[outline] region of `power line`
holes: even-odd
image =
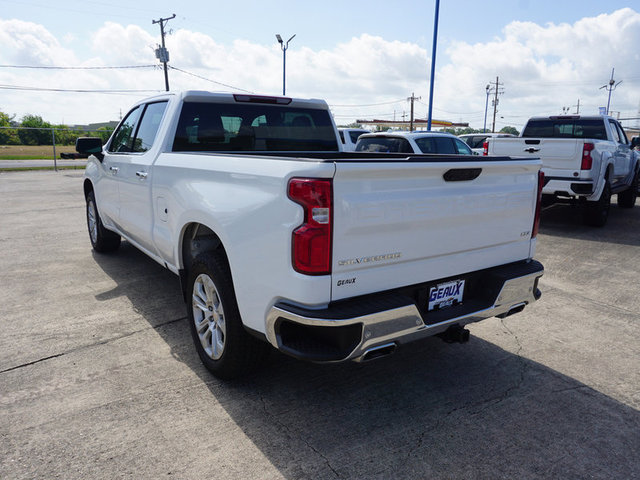
[[[406,99],[398,99],[400,100],[396,100],[387,102],[368,104],[346,104],[342,105],[334,104],[328,105],[331,107],[360,107],[377,106],[386,105],[403,102]]]
[[[169,69],[175,70],[180,72],[200,79],[216,84],[235,90],[244,92],[249,93],[254,93],[254,92],[217,81],[192,73],[173,66],[168,66]]]
[[[59,70],[97,70],[120,69],[130,69],[153,68],[157,68],[157,65],[140,65],[118,66],[39,66],[17,65],[0,65],[0,68],[30,69]]]
[[[113,94],[122,94],[145,93],[157,93],[161,90],[109,90],[87,89],[68,89],[50,88],[36,87],[12,85],[0,84],[0,89],[9,90],[37,91],[50,92],[82,93],[90,93]]]

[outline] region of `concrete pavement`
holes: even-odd
[[[640,479],[640,205],[628,212],[612,206],[610,223],[601,230],[582,226],[573,208],[553,208],[544,213],[536,257],[545,265],[542,300],[504,321],[496,318],[471,326],[472,340],[466,345],[448,345],[434,338],[399,349],[396,355],[367,364],[317,365],[299,362],[274,352],[260,371],[242,380],[223,384],[202,367],[192,346],[177,278],[125,242],[115,255],[92,254],[86,230],[81,172],[0,172],[0,332],[0,479],[60,478],[71,479],[153,478],[278,479],[574,478]]]

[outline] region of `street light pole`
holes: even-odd
[[[280,34],[276,34],[277,41],[280,43],[281,48],[283,52],[283,96],[285,95],[286,89],[286,50],[288,49],[289,43],[296,35],[295,33],[285,44]]]
[[[488,100],[491,89],[491,87],[488,83],[486,86],[486,100],[485,107],[484,122],[483,133],[486,133],[486,125],[488,106]]]
[[[436,56],[437,38],[438,27],[439,11],[439,0],[436,0],[435,8],[434,31],[431,64],[431,70],[430,89],[429,100],[428,115],[427,130],[431,132],[432,118],[432,112],[433,98],[435,67]]]

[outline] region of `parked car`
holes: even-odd
[[[320,100],[190,91],[165,93],[136,103],[103,147],[101,138],[78,138],[76,150],[89,155],[83,184],[89,237],[93,249],[100,254],[116,250],[123,238],[179,277],[195,348],[206,368],[221,378],[235,377],[259,362],[269,344],[288,355],[316,362],[365,361],[392,353],[400,344],[437,334],[447,341],[466,342],[469,334],[464,325],[491,317],[513,315],[540,298],[538,282],[544,267],[533,259],[540,213],[541,163],[538,159],[487,158],[476,156],[340,152],[338,133],[326,103]],[[461,140],[440,135],[410,134],[392,137],[413,146],[420,139],[466,146]]]
[[[484,143],[486,142],[488,138],[496,138],[515,137],[511,134],[501,133],[476,133],[472,134],[465,134],[457,136],[466,143],[475,153],[479,154],[483,154]]]
[[[360,135],[370,133],[369,130],[353,128],[339,128],[338,131],[342,145],[342,151],[355,151],[355,146]]]
[[[469,155],[475,154],[465,143],[452,134],[439,132],[399,132],[381,132],[364,134],[359,137],[356,146],[356,152],[401,153],[409,153]]]
[[[519,137],[489,139],[484,154],[525,156],[542,159],[545,182],[542,194],[544,203],[575,203],[583,206],[583,220],[585,224],[600,227],[607,223],[612,194],[617,194],[618,207],[631,209],[635,204],[640,182],[640,162],[634,149],[639,141],[629,141],[623,128],[615,118],[608,116],[567,115],[563,116],[535,117],[529,119]]]

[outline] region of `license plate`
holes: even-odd
[[[431,288],[429,292],[428,311],[445,308],[459,303],[462,301],[464,290],[465,280],[456,280],[444,283],[443,283]]]

